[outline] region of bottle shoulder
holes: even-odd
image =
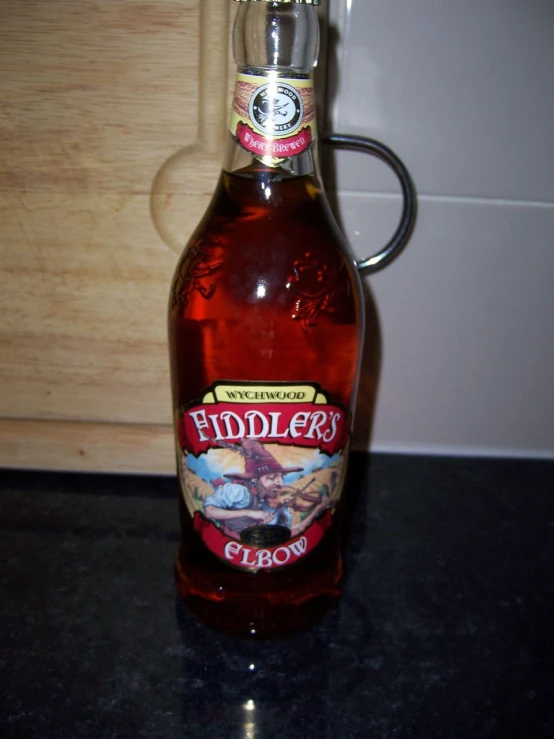
[[[252,321],[257,314],[283,313],[297,320],[310,321],[315,314],[332,314],[340,322],[352,322],[361,298],[361,287],[353,259],[335,222],[323,193],[311,178],[298,178],[294,181],[244,178],[223,175],[211,205],[184,252],[177,269],[172,290],[172,305],[185,310],[186,314],[214,317],[236,315],[247,309]]]
[[[303,255],[306,251],[317,252],[320,259],[324,260],[353,262],[353,258],[347,243],[337,225],[320,182],[313,176],[288,178],[266,173],[259,174],[254,171],[245,174],[235,173],[231,174],[225,173],[221,177],[208,210],[191,238],[181,258],[181,264],[190,260],[190,254],[200,248],[206,253],[216,251],[230,261],[240,253],[253,260],[273,262],[275,257],[282,254],[289,258]]]

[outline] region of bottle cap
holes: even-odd
[[[280,4],[295,2],[293,3],[304,4],[319,5],[321,0],[234,0],[237,2],[263,2],[282,3]]]

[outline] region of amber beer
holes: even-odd
[[[177,589],[189,609],[204,623],[231,634],[259,638],[283,635],[309,627],[336,603],[341,593],[342,568],[339,520],[346,491],[344,486],[363,335],[363,308],[361,286],[355,263],[331,214],[318,171],[313,79],[318,43],[317,1],[273,2],[245,0],[239,8],[233,35],[238,71],[224,168],[211,203],[180,259],[171,289],[169,316],[170,357],[180,493],[181,541],[177,561]]]

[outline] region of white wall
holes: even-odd
[[[382,360],[371,446],[374,450],[554,456],[554,4],[549,0],[331,0],[331,22],[339,36],[335,51],[338,70],[333,107],[333,130],[380,138],[406,161],[419,192],[420,217],[410,245],[395,263],[369,279],[378,312],[382,341]],[[377,249],[393,230],[400,211],[398,186],[383,164],[362,155],[340,153],[337,164],[340,210],[347,235],[358,257]]]

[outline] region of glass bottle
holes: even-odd
[[[178,263],[170,294],[169,317],[170,362],[180,490],[181,541],[176,566],[177,589],[187,606],[202,622],[230,634],[258,638],[281,636],[308,628],[333,606],[340,596],[342,575],[340,520],[349,445],[358,380],[364,327],[362,288],[356,265],[329,208],[318,169],[318,147],[312,78],[320,40],[315,0],[242,0],[234,26],[234,50],[238,71],[224,165],[213,199]]]

